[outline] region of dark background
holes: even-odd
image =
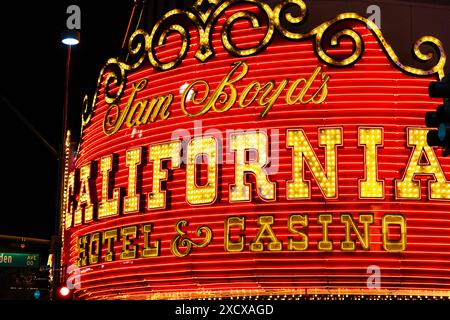
[[[119,56],[133,5],[133,0],[108,1],[104,0],[27,1],[2,1],[0,5],[0,95],[9,100],[55,149],[59,150],[61,135],[62,114],[64,99],[64,83],[67,48],[60,41],[61,31],[65,29],[67,16],[66,9],[71,3],[81,7],[81,44],[72,48],[69,109],[69,127],[75,136],[79,135],[82,100],[85,93],[91,96],[95,90],[99,71],[109,57]],[[0,101],[1,176],[0,217],[0,234],[49,238],[53,234],[57,203],[58,169],[56,158],[18,118],[4,103]],[[333,0],[325,1],[306,1],[310,13],[308,22],[304,27],[308,29],[343,12],[352,11],[365,16],[365,8],[373,3],[381,6],[383,32],[403,61],[413,65],[411,48],[415,40],[426,34],[434,35],[442,40],[450,52],[450,1],[341,1]],[[157,16],[175,6],[189,6],[193,1],[150,1],[147,16],[147,25],[151,25]]]
[[[69,118],[70,126],[78,136],[80,128],[81,106],[83,93],[91,94],[95,88],[99,71],[108,57],[115,56],[119,53],[134,1],[77,1],[8,1],[7,6],[4,0],[0,5],[0,95],[8,99],[54,148],[59,150],[64,99],[64,84],[67,49],[61,42],[61,31],[66,28],[66,8],[73,3],[81,7],[81,44],[72,48],[71,61]],[[2,145],[2,165],[1,174],[2,192],[0,208],[0,234],[49,238],[53,232],[57,200],[56,196],[58,170],[57,159],[19,119],[2,102],[0,133]]]

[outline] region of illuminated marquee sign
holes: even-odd
[[[164,15],[151,31],[137,30],[129,40],[129,54],[126,60],[110,59],[100,73],[97,92],[90,103],[86,98],[81,140],[74,168],[67,171],[64,198],[64,264],[80,266],[81,287],[75,291],[76,297],[83,299],[191,298],[233,296],[328,294],[424,295],[447,296],[450,292],[450,160],[427,144],[423,119],[426,111],[435,109],[437,102],[427,96],[428,82],[443,77],[446,55],[439,40],[430,36],[419,39],[413,48],[416,57],[434,66],[421,69],[402,64],[375,24],[356,14],[346,12],[304,34],[294,30],[306,17],[306,4],[300,0],[281,1],[274,8],[261,1],[210,1],[208,11],[200,11],[203,0],[187,11],[173,10]],[[374,289],[366,284],[374,266],[381,271],[380,286]],[[434,52],[424,52],[425,45],[430,45]]]

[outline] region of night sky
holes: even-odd
[[[69,127],[75,135],[79,135],[82,99],[85,93],[92,95],[101,68],[108,58],[119,54],[121,46],[133,5],[133,0],[109,1],[34,1],[27,0],[2,2],[0,8],[0,96],[7,99],[41,134],[55,149],[59,150],[61,139],[62,112],[64,101],[64,83],[67,48],[61,43],[61,33],[66,27],[66,8],[73,3],[81,7],[81,44],[72,49],[69,110]],[[45,238],[49,239],[54,232],[54,226],[57,203],[58,169],[57,159],[46,147],[0,99],[2,150],[2,190],[0,216],[0,234]]]

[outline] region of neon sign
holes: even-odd
[[[414,54],[425,61],[431,60],[433,55],[422,52],[424,43],[435,48],[435,65],[421,69],[407,66],[400,61],[375,24],[354,13],[341,14],[306,33],[295,33],[291,27],[306,19],[306,4],[302,1],[282,1],[273,8],[261,1],[246,1],[211,1],[208,11],[200,11],[201,0],[191,9],[170,11],[150,30],[137,30],[129,39],[129,60],[110,59],[100,73],[97,92],[92,101],[86,98],[81,141],[73,170],[69,170],[66,181],[64,223],[64,262],[81,267],[81,288],[74,292],[77,298],[131,299],[156,298],[185,298],[345,292],[388,295],[401,294],[450,295],[449,246],[443,239],[450,237],[450,160],[427,144],[423,118],[426,111],[435,109],[436,103],[427,94],[428,83],[436,77],[442,77],[446,58],[441,41],[431,36],[420,38],[414,46]],[[379,266],[383,277],[381,290],[370,291],[366,286],[368,266]]]

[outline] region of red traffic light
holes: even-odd
[[[71,294],[71,290],[66,286],[63,286],[59,287],[57,292],[60,299],[69,299]]]

